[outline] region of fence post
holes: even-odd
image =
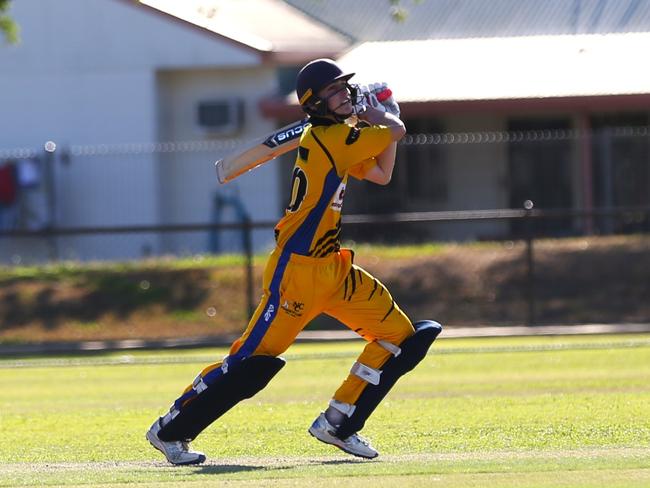
[[[56,191],[55,168],[56,158],[55,153],[57,146],[55,142],[51,141],[47,141],[44,145],[44,182],[48,208],[47,225],[49,233],[57,229],[57,196]],[[48,238],[48,242],[50,250],[50,261],[57,261],[59,257],[58,240],[55,234],[50,234]]]
[[[534,260],[533,251],[534,237],[532,211],[534,207],[534,203],[530,200],[526,200],[523,205],[525,212],[524,218],[526,238],[526,252],[527,274],[526,295],[527,293],[527,326],[535,326],[535,297],[534,274]]]
[[[255,308],[253,298],[253,283],[254,279],[253,272],[253,260],[252,237],[252,227],[250,218],[247,214],[243,219],[243,225],[242,229],[243,233],[244,251],[246,256],[245,263],[246,285],[245,287],[246,299],[245,303],[247,304],[249,318],[253,315]]]

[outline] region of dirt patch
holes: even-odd
[[[540,241],[533,246],[532,281],[529,272],[525,244],[505,243],[497,248],[487,248],[460,246],[452,247],[436,256],[419,258],[410,262],[397,261],[373,266],[373,272],[390,284],[390,288],[395,298],[412,317],[441,317],[441,321],[461,325],[514,325],[526,322],[529,312],[529,295],[533,294],[534,316],[538,324],[556,324],[646,322],[650,321],[650,237],[605,237],[600,238]]]
[[[534,316],[538,324],[650,322],[650,237],[645,236],[536,241],[534,248],[533,282],[529,281],[526,248],[523,243],[507,243],[478,246],[450,245],[435,253],[407,258],[388,258],[372,254],[358,255],[355,261],[387,285],[396,301],[412,319],[433,318],[449,325],[520,325],[528,320],[531,292],[534,297]],[[239,266],[180,269],[148,268],[144,266],[125,271],[82,269],[73,274],[54,277],[26,278],[6,272],[0,283],[0,342],[18,342],[185,337],[239,333],[248,321],[245,269]],[[262,265],[255,268],[255,302],[259,296]],[[336,326],[333,321],[320,319],[311,324],[310,329]]]
[[[5,278],[0,289],[0,340],[7,342],[113,339],[158,338],[221,334],[238,330],[248,317],[244,303],[243,268],[215,268],[181,270],[147,269],[132,271],[80,271],[73,276],[63,276],[58,279],[30,278]]]

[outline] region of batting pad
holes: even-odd
[[[366,421],[379,404],[401,376],[412,370],[426,355],[429,348],[442,330],[442,326],[437,322],[425,320],[414,323],[415,334],[404,340],[399,346],[401,353],[388,359],[382,368],[379,383],[375,385],[370,383],[364,389],[356,403],[354,411],[350,417],[346,417],[336,431],[336,437],[343,440],[362,429]]]
[[[190,441],[194,439],[213,422],[242,400],[250,398],[263,389],[285,364],[285,360],[276,356],[250,356],[230,368],[227,373],[221,376],[212,384],[184,406],[172,419],[161,428],[158,437],[164,441]]]

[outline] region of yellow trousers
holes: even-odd
[[[200,377],[207,378],[212,374],[227,371],[228,365],[253,355],[266,355],[277,356],[286,351],[306,325],[317,316],[324,313],[337,319],[362,337],[368,342],[358,358],[358,363],[379,370],[392,354],[376,341],[384,341],[397,345],[415,333],[411,322],[394,301],[390,294],[383,284],[363,269],[353,264],[351,250],[343,249],[324,258],[315,258],[302,255],[284,253],[277,248],[271,255],[266,266],[263,279],[263,296],[245,331],[232,345],[225,366],[222,361],[209,366],[202,371]],[[351,372],[334,394],[334,400],[354,405],[368,383]],[[180,407],[185,399],[189,399],[193,385],[190,385],[176,403]]]

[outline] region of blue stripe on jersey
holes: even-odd
[[[342,180],[340,179],[333,168],[327,175],[324,184],[324,189],[318,202],[301,225],[286,243],[284,250],[295,254],[307,255],[316,232],[326,210]]]
[[[279,309],[280,293],[280,285],[290,257],[292,253],[306,255],[309,251],[310,246],[322,218],[341,181],[333,168],[327,175],[322,193],[316,206],[312,209],[303,223],[288,241],[279,258],[269,287],[270,293],[264,311],[257,320],[249,336],[234,355],[229,356],[224,360],[229,367],[249,357],[255,350],[268,330]],[[221,368],[216,368],[202,378],[208,387],[224,372]],[[198,395],[195,390],[190,390],[176,400],[174,404],[177,409],[181,409],[184,402]]]
[[[291,254],[295,253],[304,255],[308,253],[312,241],[323,216],[342,180],[338,176],[333,168],[326,177],[323,191],[317,204],[311,211],[303,223],[287,242],[279,258],[270,286],[270,296],[264,313],[258,319],[249,336],[234,357],[236,361],[246,358],[256,349],[266,333],[278,310],[280,298],[280,285]],[[230,356],[228,360],[230,365]]]

